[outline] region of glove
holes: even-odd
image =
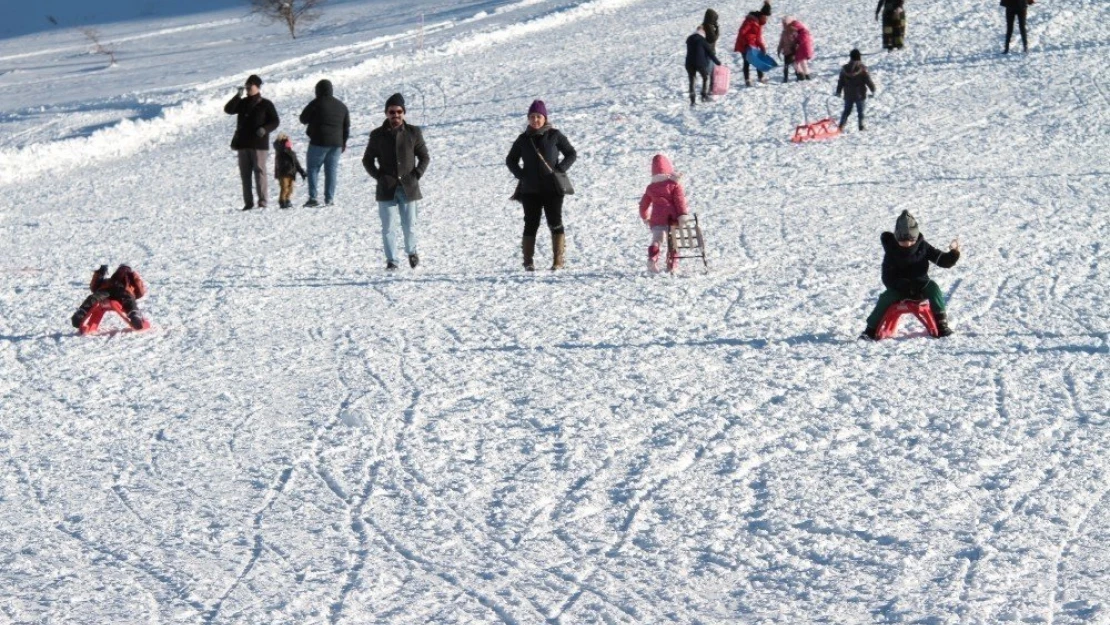
[[[256,136],[260,137],[264,137],[266,134],[266,129],[263,127],[259,127],[255,132]]]
[[[109,268],[107,265],[102,265],[97,269],[96,273],[101,276],[105,276],[108,272]]]
[[[244,97],[245,93],[245,87],[241,86],[239,86],[237,92],[237,97],[242,98]]]

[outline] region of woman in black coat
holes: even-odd
[[[523,204],[525,221],[522,245],[524,269],[533,272],[535,244],[541,216],[545,217],[552,236],[553,270],[562,268],[565,260],[565,236],[562,221],[562,207],[564,196],[573,191],[565,187],[560,179],[576,160],[576,151],[565,136],[549,123],[547,110],[543,101],[535,100],[528,110],[528,127],[514,142],[506,159],[507,167],[519,181],[513,197]]]
[[[1027,40],[1026,21],[1027,9],[1029,5],[1034,4],[1034,0],[1001,0],[1001,5],[1005,7],[1006,23],[1006,30],[1005,45],[1003,54],[1008,54],[1013,33],[1015,18],[1017,19],[1024,52],[1028,52]]]

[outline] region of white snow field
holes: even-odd
[[[1030,53],[1001,56],[1002,11],[993,0],[909,1],[906,50],[882,54],[871,1],[782,0],[764,35],[773,48],[784,13],[805,20],[817,39],[814,81],[741,88],[691,111],[685,101],[684,43],[706,6],[660,0],[480,2],[393,1],[338,3],[294,42],[278,25],[262,27],[238,9],[97,24],[118,55],[112,68],[71,27],[0,39],[0,516],[0,623],[470,623],[1110,624],[1110,222],[1110,4],[1104,0],[1044,0],[1030,8]],[[293,209],[243,212],[226,100],[249,73],[260,72],[302,159],[308,142],[296,117],[324,76],[351,108],[354,127],[335,206],[305,209],[306,187],[298,183]],[[503,159],[537,97],[579,151],[566,211],[569,267],[559,272],[520,270],[521,212]],[[359,160],[392,92],[403,90],[432,152],[420,213],[420,269],[386,273],[372,184]],[[933,341],[912,320],[889,342],[856,341],[880,288],[880,236],[908,208],[937,247],[959,236],[965,253],[956,268],[931,272],[949,297],[953,337]],[[648,236],[635,211],[657,150],[683,170],[691,204],[707,228],[709,272],[686,260],[676,276],[650,276],[644,266]],[[138,334],[107,317],[99,335],[80,338],[67,323],[100,263],[134,265],[151,287],[141,306],[155,327]],[[819,144],[791,145],[793,125],[823,115],[851,47],[862,48],[880,92],[868,105],[869,129]],[[732,43],[743,15],[760,2],[721,2],[722,53],[742,85]],[[422,51],[416,52],[420,13],[426,18]],[[540,259],[549,259],[549,236],[541,230]]]

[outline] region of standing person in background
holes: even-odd
[[[1017,19],[1023,48],[1023,52],[1028,52],[1026,22],[1027,10],[1028,6],[1034,4],[1034,0],[1001,0],[1001,5],[1005,7],[1006,25],[1006,30],[1005,45],[1003,53],[1008,55],[1012,36],[1015,18]]]
[[[782,17],[782,30],[777,49],[777,55],[784,60],[783,71],[784,72],[783,83],[788,82],[790,68],[794,61],[794,56],[797,45],[797,32],[792,28],[793,18],[789,16]],[[798,75],[798,81],[802,80],[801,75]]]
[[[793,61],[798,80],[809,80],[810,78],[808,63],[814,56],[815,49],[813,39],[811,34],[807,27],[801,22],[793,18],[787,18],[791,20],[790,28],[794,31],[796,39],[796,44]]]
[[[765,53],[766,49],[762,36],[762,27],[767,21],[772,12],[770,2],[765,2],[759,11],[753,11],[746,16],[741,25],[734,48],[735,52],[741,53],[743,57],[743,73],[746,85],[751,87],[750,72],[750,64],[747,58],[747,51],[751,48],[756,48]],[[762,70],[757,70],[757,79],[761,82],[766,82]]]
[[[704,16],[701,26],[704,31],[704,36],[714,55],[716,54],[716,44],[719,39],[720,32],[719,25],[719,15],[712,9],[707,9]],[[710,91],[712,91],[714,83],[713,66],[710,66],[708,71],[709,75],[709,83]]]
[[[865,110],[865,101],[867,97],[867,89],[874,95],[876,88],[870,77],[866,66],[862,62],[859,49],[853,49],[850,53],[850,62],[843,66],[839,77],[835,95],[839,96],[843,93],[844,109],[839,124],[839,130],[843,130],[853,107],[857,109],[858,127],[860,131],[865,130],[864,116]]]
[[[243,211],[255,209],[254,196],[252,190],[252,180],[258,191],[258,208],[265,208],[268,200],[268,178],[267,167],[269,144],[269,134],[279,126],[280,120],[272,102],[262,97],[260,91],[262,80],[258,75],[250,75],[245,83],[224,107],[225,113],[229,115],[237,115],[237,127],[230,146],[237,151],[244,203]]]
[[[397,270],[397,221],[400,220],[410,267],[415,269],[419,262],[416,227],[418,202],[422,197],[418,181],[425,172],[430,160],[421,129],[405,122],[406,106],[402,94],[394,93],[386,102],[385,111],[387,118],[383,124],[371,132],[362,163],[369,175],[376,180],[375,197],[378,203],[382,229],[383,245],[387,262],[386,270]]]
[[[562,209],[565,193],[555,176],[555,172],[565,173],[575,162],[577,153],[567,138],[550,123],[545,103],[535,99],[528,110],[528,125],[514,142],[506,159],[506,165],[518,181],[517,190],[513,197],[522,203],[524,211],[524,230],[522,240],[523,264],[526,271],[534,271],[534,256],[536,239],[541,217],[545,217],[551,234],[553,259],[552,270],[562,269],[565,261],[565,236],[562,218]]]
[[[333,203],[337,185],[338,165],[341,153],[345,152],[349,136],[350,126],[349,112],[345,104],[333,96],[333,84],[327,79],[318,82],[315,88],[316,97],[305,107],[300,115],[300,123],[307,125],[306,132],[310,139],[307,155],[309,198],[304,207],[314,207],[319,205],[317,199],[318,177],[321,166],[324,166],[325,190],[324,198],[326,206]]]
[[[296,174],[300,174],[303,180],[306,175],[292,146],[291,139],[284,133],[279,133],[273,145],[275,158],[274,167],[274,174],[280,185],[279,207],[283,209],[292,208],[292,197]]]
[[[708,77],[711,72],[712,63],[721,64],[705,38],[703,26],[699,25],[694,33],[689,36],[686,41],[687,52],[685,59],[685,68],[688,74],[690,107],[695,106],[695,75],[701,75],[701,100],[705,103],[709,98],[709,88]]]
[[[875,15],[876,22],[882,14],[882,40],[883,48],[890,52],[896,49],[902,49],[904,44],[904,36],[906,24],[906,18],[903,4],[905,0],[878,0]]]

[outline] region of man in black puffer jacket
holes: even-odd
[[[344,103],[333,96],[333,84],[327,79],[318,82],[315,88],[316,98],[307,105],[300,115],[301,123],[307,125],[306,132],[310,139],[307,155],[309,198],[304,206],[309,207],[318,206],[317,195],[319,169],[323,166],[325,174],[325,204],[329,205],[333,203],[337,184],[338,164],[341,153],[345,152],[350,133],[350,121],[349,112]]]
[[[255,207],[252,189],[252,180],[258,191],[259,201],[257,207],[262,208],[267,206],[268,177],[267,166],[270,141],[269,134],[279,126],[280,120],[272,102],[262,97],[260,91],[262,80],[258,75],[251,75],[247,80],[245,86],[238,89],[238,93],[224,106],[225,113],[237,116],[237,127],[231,143],[231,148],[237,150],[244,202],[243,210],[249,210]]]
[[[961,257],[958,241],[952,241],[948,252],[941,252],[929,244],[920,233],[917,221],[908,211],[903,211],[897,220],[894,233],[884,232],[881,237],[884,253],[882,268],[882,281],[886,289],[879,297],[877,304],[867,320],[867,325],[860,338],[875,339],[877,329],[887,309],[899,300],[929,300],[940,336],[944,337],[953,334],[947,323],[945,299],[939,287],[928,275],[929,264],[933,263],[942,268],[952,268]]]

